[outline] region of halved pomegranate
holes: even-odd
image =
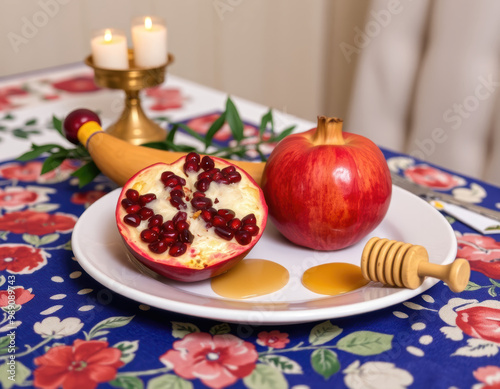
[[[268,211],[262,191],[256,183],[246,172],[222,159],[206,156],[202,157],[193,151],[172,164],[158,163],[141,170],[125,184],[120,194],[116,210],[116,220],[119,231],[127,247],[135,258],[154,271],[171,279],[182,281],[197,281],[213,277],[226,271],[242,259],[259,240],[266,225]]]

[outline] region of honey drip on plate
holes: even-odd
[[[308,289],[318,294],[331,295],[336,295],[349,292],[359,288],[367,284],[369,282],[363,278],[360,267],[349,263],[327,263],[307,269],[302,277],[302,284]]]
[[[244,299],[268,294],[277,291],[286,285],[289,279],[289,273],[287,269],[277,263],[268,260],[260,259],[244,259],[227,272],[212,279],[211,286],[214,292],[223,297],[237,299]]]

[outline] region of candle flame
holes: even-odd
[[[104,38],[105,42],[110,42],[112,39],[112,35],[111,30],[107,29],[105,31]]]
[[[152,28],[152,19],[150,17],[146,17],[145,20],[145,27],[148,31],[149,30]]]

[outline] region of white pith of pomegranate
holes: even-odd
[[[167,277],[182,281],[196,281],[209,278],[224,272],[241,260],[258,241],[264,230],[267,219],[267,207],[261,189],[247,173],[222,159],[206,156],[202,158],[196,153],[190,153],[172,164],[159,163],[148,167],[140,171],[125,184],[119,197],[116,212],[116,220],[119,231],[127,247],[136,258],[153,270]]]

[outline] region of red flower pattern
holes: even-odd
[[[61,213],[50,214],[41,212],[37,212],[29,210],[22,211],[12,212],[0,216],[0,231],[8,231],[19,234],[24,233],[35,235],[43,235],[56,232],[66,233],[72,230],[76,222],[77,218],[73,215]]]
[[[500,309],[483,306],[475,306],[457,311],[456,324],[463,332],[472,337],[494,342],[500,343],[500,333],[499,329],[500,315]]]
[[[213,122],[219,118],[220,114],[212,114],[190,120],[186,125],[200,134],[206,134]],[[219,131],[215,134],[214,139],[220,141],[226,141],[232,137],[231,129],[226,122]],[[244,125],[244,132],[246,137],[256,136],[257,130],[252,126]]]
[[[41,173],[43,163],[39,161],[31,161],[24,163],[8,163],[0,166],[0,176],[1,176],[7,179],[16,180],[24,182],[38,182],[42,183],[59,182],[68,178],[70,174],[78,168],[74,161],[65,160],[58,168],[43,175]]]
[[[278,349],[284,348],[290,341],[287,333],[282,333],[278,330],[274,330],[269,332],[263,331],[258,334],[258,338],[257,343],[263,346],[266,346]]]
[[[102,197],[106,194],[106,192],[97,190],[90,190],[90,191],[74,193],[71,197],[70,201],[75,204],[80,205],[84,205],[88,206],[90,205]]]
[[[22,305],[28,302],[33,299],[35,295],[30,292],[29,290],[25,289],[21,286],[14,288],[14,301],[16,305]],[[5,307],[9,305],[9,291],[3,289],[0,293],[0,307]]]
[[[14,108],[18,107],[17,106],[16,104],[12,102],[11,97],[16,96],[25,96],[28,94],[25,90],[15,86],[14,87],[10,87],[0,88],[0,110],[6,110]]]
[[[464,235],[457,237],[458,248],[457,253],[457,257],[461,257],[466,258],[469,262],[472,270],[478,271],[491,278],[496,279],[500,279],[500,242],[495,241],[494,238],[482,236],[478,234],[464,234]]]
[[[150,88],[146,90],[145,95],[154,99],[153,104],[149,108],[155,111],[161,111],[163,110],[181,108],[183,105],[183,98],[181,93],[179,89],[173,88],[163,88],[157,87],[155,88]]]
[[[176,374],[186,379],[198,378],[206,385],[212,388],[223,388],[233,384],[239,379],[247,376],[254,370],[258,356],[254,345],[230,334],[218,335],[213,336],[207,333],[198,332],[188,334],[181,340],[174,342],[173,348],[159,358],[166,366],[172,366]]]
[[[28,205],[35,204],[40,200],[40,196],[37,192],[19,187],[11,188],[9,190],[2,190],[0,187],[0,208],[11,209],[18,209]]]
[[[463,180],[446,172],[424,164],[415,165],[408,168],[404,171],[404,175],[412,181],[418,184],[437,190],[449,190],[458,186],[463,185]]]
[[[47,258],[49,255],[45,252],[43,250],[26,245],[20,244],[4,244],[0,246],[0,271],[7,271],[11,273],[24,274],[32,273],[42,267],[47,263]]]
[[[478,387],[481,389],[500,389],[500,367],[491,365],[489,366],[481,367],[474,371],[473,374],[476,379],[485,384]],[[476,388],[475,384],[473,387]]]
[[[94,77],[90,75],[84,75],[82,76],[77,76],[67,79],[61,80],[52,84],[55,89],[64,91],[72,93],[81,93],[92,92],[96,91],[100,89],[94,82]]]
[[[40,357],[34,359],[35,365],[38,366],[34,372],[34,386],[46,389],[54,389],[60,387],[64,389],[73,389],[80,388],[93,389],[100,383],[108,382],[116,377],[117,369],[124,365],[120,358],[122,354],[119,349],[108,347],[108,342],[92,340],[88,341],[77,339],[72,346],[56,346],[51,348],[47,353]]]

